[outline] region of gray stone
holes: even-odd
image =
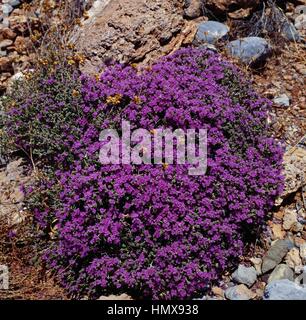
[[[21,0],[10,0],[9,3],[11,6],[15,7],[19,6],[21,2],[19,1]]]
[[[277,97],[273,100],[275,104],[277,104],[281,106],[289,107],[290,105],[290,98],[285,94],[281,94],[281,95]]]
[[[302,14],[306,14],[306,5],[300,5],[295,8],[295,13],[299,15]]]
[[[277,280],[272,282],[266,286],[263,299],[266,300],[306,300],[306,288],[298,285],[293,282],[286,279],[282,280]]]
[[[250,287],[256,282],[257,278],[257,273],[254,267],[247,267],[243,265],[239,265],[238,269],[232,274],[232,277],[234,281],[247,285],[249,287]]]
[[[219,39],[225,38],[229,31],[229,27],[224,24],[221,23],[216,21],[208,21],[200,24],[197,31],[195,38],[196,45],[197,44],[208,43],[212,44],[216,43]]]
[[[9,4],[3,4],[2,7],[2,11],[4,15],[8,15],[12,12],[14,8]]]
[[[232,287],[228,288],[225,292],[225,295],[227,299],[232,300],[250,300],[255,298],[256,294],[246,287],[246,286],[242,284]]]
[[[282,29],[281,31],[285,38],[290,41],[299,42],[301,41],[301,37],[299,33],[296,29],[294,25],[290,22],[288,22],[286,21],[283,25]]]
[[[288,266],[285,264],[280,264],[275,268],[271,274],[268,279],[268,283],[270,283],[277,280],[287,279],[291,281],[295,280],[294,279],[294,273],[292,269]]]
[[[263,274],[273,269],[279,264],[280,264],[283,259],[289,250],[290,248],[290,241],[286,240],[277,240],[270,248],[265,256],[264,255],[262,266],[262,272]]]
[[[306,13],[302,14],[297,17],[296,16],[295,22],[295,26],[297,30],[305,30],[306,28]]]
[[[239,59],[244,63],[249,65],[257,63],[264,62],[271,52],[271,48],[269,44],[265,39],[258,37],[247,37],[233,41],[231,41],[226,47],[228,52],[233,56]]]

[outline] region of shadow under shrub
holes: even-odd
[[[162,59],[151,68],[137,70],[131,66],[113,65],[107,68],[99,79],[80,76],[81,86],[77,110],[71,109],[73,121],[69,120],[63,132],[62,149],[54,158],[55,178],[46,182],[46,189],[58,188],[58,199],[35,208],[36,217],[42,228],[49,232],[52,225],[56,240],[46,253],[46,258],[51,269],[56,271],[64,286],[76,297],[84,295],[95,298],[103,294],[119,292],[131,292],[149,298],[160,299],[191,298],[202,294],[243,253],[246,238],[260,226],[282,188],[281,166],[283,150],[269,134],[266,120],[269,102],[256,94],[238,70],[215,53],[199,49],[181,49],[171,56]],[[101,165],[98,160],[100,146],[99,135],[103,128],[121,128],[121,119],[130,121],[133,129],[144,128],[152,131],[157,128],[208,129],[208,170],[205,176],[188,176],[188,165]],[[50,108],[48,117],[57,119],[60,108]],[[25,115],[29,104],[17,111]],[[19,126],[25,126],[21,121],[13,127],[17,134]],[[53,129],[47,126],[46,131],[51,138]],[[59,103],[62,97],[58,91]]]

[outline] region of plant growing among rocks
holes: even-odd
[[[115,64],[108,67],[98,79],[84,76],[68,79],[71,86],[66,85],[67,78],[60,72],[61,77],[48,78],[41,89],[46,96],[40,96],[40,108],[34,110],[31,102],[18,103],[10,112],[10,135],[21,149],[30,150],[43,163],[53,164],[52,174],[40,191],[45,188],[44,197],[34,205],[36,218],[41,228],[55,239],[45,255],[48,264],[71,294],[78,298],[85,294],[93,298],[103,294],[126,292],[156,299],[191,298],[202,294],[241,255],[247,243],[265,221],[266,214],[272,207],[276,196],[281,192],[283,179],[281,175],[282,147],[270,135],[266,120],[270,102],[257,95],[238,70],[215,53],[201,49],[182,49],[170,56],[162,59],[150,68],[138,70],[132,66]],[[202,176],[188,176],[188,165],[171,164],[167,165],[102,165],[99,161],[99,133],[106,128],[120,128],[122,119],[130,121],[132,128],[144,128],[152,131],[156,128],[208,129],[208,172]],[[30,119],[40,119],[34,126],[37,130],[44,124],[41,136],[35,133],[35,143],[25,131]],[[46,149],[46,156],[37,151]]]

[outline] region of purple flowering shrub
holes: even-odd
[[[282,187],[281,167],[283,150],[270,134],[266,119],[269,102],[257,95],[236,68],[213,52],[202,49],[181,49],[171,56],[163,58],[151,68],[137,70],[131,66],[110,65],[98,79],[82,76],[81,96],[82,100],[74,124],[82,134],[77,139],[73,130],[64,137],[63,144],[66,150],[55,157],[55,163],[62,163],[55,172],[56,180],[46,182],[47,189],[57,188],[59,198],[46,208],[36,208],[36,216],[41,226],[48,230],[51,221],[56,227],[57,239],[45,254],[50,268],[56,272],[65,287],[76,297],[86,294],[94,298],[102,294],[118,292],[130,292],[149,298],[160,299],[191,298],[202,294],[242,254],[247,241],[264,222],[266,214],[271,208]],[[144,128],[152,131],[157,128],[208,129],[208,168],[205,176],[188,176],[188,165],[101,165],[98,158],[100,146],[99,135],[103,128],[121,128],[122,119],[130,121],[132,129]]]

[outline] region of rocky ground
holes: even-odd
[[[273,109],[269,117],[275,136],[285,142],[284,173],[286,177],[285,192],[276,201],[274,210],[269,214],[266,229],[258,235],[256,243],[251,245],[237,269],[225,275],[222,282],[202,299],[256,300],[267,299],[306,299],[306,288],[297,284],[306,283],[306,126],[305,79],[306,72],[305,55],[306,1],[294,1],[280,6],[268,6],[272,3],[267,0],[265,9],[255,24],[251,19],[256,16],[261,1],[209,1],[189,0],[166,1],[100,0],[92,3],[87,14],[83,17],[80,25],[74,30],[72,39],[78,49],[86,56],[83,71],[94,74],[101,72],[100,66],[103,59],[116,59],[122,62],[149,64],[159,57],[174,51],[179,47],[188,45],[203,46],[220,52],[240,66],[247,73],[259,92],[274,101]],[[33,299],[65,299],[66,295],[53,281],[51,276],[40,262],[38,249],[42,244],[38,242],[31,224],[31,214],[24,207],[20,186],[31,182],[35,178],[24,175],[20,160],[4,166],[0,173],[0,218],[7,229],[0,234],[0,263],[10,265],[12,286],[9,291],[0,290],[0,298]],[[0,89],[4,94],[11,80],[29,67],[32,52],[26,48],[30,36],[24,20],[26,20],[21,1],[3,0],[0,36]],[[252,21],[252,33],[248,27],[247,21]],[[33,23],[40,22],[32,16]],[[276,24],[270,24],[275,18]],[[265,30],[259,30],[264,25]],[[124,296],[118,298],[129,299]]]

